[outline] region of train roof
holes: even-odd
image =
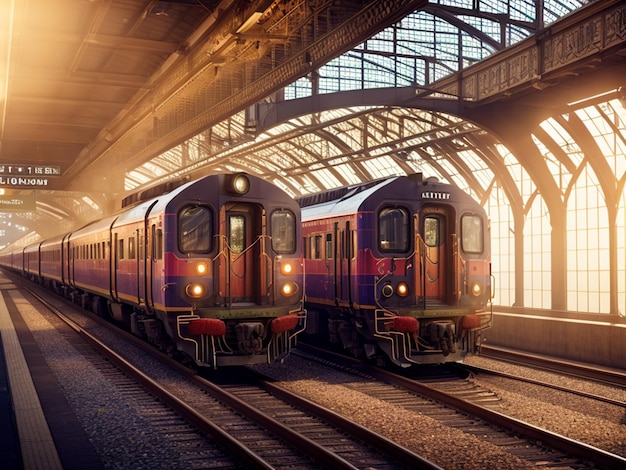
[[[109,229],[117,217],[117,215],[113,215],[102,219],[97,220],[87,224],[80,228],[71,232],[70,239],[74,240],[76,237],[88,235],[95,232],[100,232]]]
[[[480,207],[474,199],[455,185],[441,182],[434,178],[423,178],[420,172],[412,175],[391,177],[381,180],[377,180],[354,186],[340,188],[302,197],[298,201],[302,209],[302,221],[305,222],[309,220],[332,216],[338,216],[350,214],[364,210],[370,210],[364,204],[376,204],[377,200],[384,198],[388,200],[392,198],[405,201],[413,200],[445,202],[475,206]]]
[[[340,188],[322,193],[301,198],[299,202],[302,208],[302,220],[306,221],[310,219],[314,219],[329,214],[335,216],[352,213],[357,211],[365,200],[366,200],[374,193],[396,180],[397,176],[384,180],[379,180],[351,187]]]
[[[127,208],[122,212],[119,213],[117,218],[114,223],[114,226],[117,226],[140,221],[139,222],[144,220],[147,212],[151,206],[155,203],[154,199],[151,200],[143,201],[137,204]]]

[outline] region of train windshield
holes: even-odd
[[[211,210],[206,206],[186,206],[179,214],[178,220],[179,224],[179,248],[182,253],[205,253],[211,250],[213,238],[213,216]]]
[[[482,218],[478,215],[464,215],[461,219],[461,244],[462,250],[466,253],[473,253],[477,254],[482,253],[484,249],[483,242],[483,225]]]
[[[379,250],[383,251],[406,252],[409,248],[410,239],[409,232],[409,214],[407,210],[403,208],[397,208],[385,208],[380,211],[378,221]]]
[[[271,215],[271,223],[272,249],[277,253],[294,253],[296,248],[296,223],[295,216],[290,210],[276,210]]]

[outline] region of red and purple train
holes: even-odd
[[[170,192],[138,203],[112,216],[93,222],[80,229],[18,249],[7,248],[0,255],[0,265],[17,271],[51,288],[100,315],[107,316],[128,326],[132,332],[172,354],[178,354],[200,366],[213,367],[270,363],[285,357],[295,343],[295,336],[305,329],[306,312],[303,305],[302,243],[299,206],[292,198],[271,183],[245,174],[214,175],[181,185]]]
[[[307,317],[306,333],[339,346],[358,357],[390,362],[401,367],[457,361],[474,352],[481,342],[481,332],[491,325],[491,283],[489,220],[481,206],[457,187],[422,178],[421,173],[402,177],[395,177],[337,189],[299,198],[302,209],[302,231],[305,247],[305,286]]]

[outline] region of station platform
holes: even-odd
[[[493,325],[485,333],[486,345],[504,348],[589,364],[620,370],[626,369],[626,318],[601,314],[549,311],[535,309],[494,307]]]
[[[54,374],[48,366],[42,353],[8,293],[10,289],[17,288],[0,274],[0,416],[0,458],[3,470],[70,470],[103,468],[100,459],[87,438],[81,425],[67,401]]]

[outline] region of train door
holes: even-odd
[[[155,224],[153,222],[146,231],[147,236],[146,245],[146,262],[145,266],[146,276],[145,282],[146,296],[146,303],[148,310],[152,310],[154,307],[153,288],[155,264],[157,260],[157,248],[156,244],[157,236],[157,229]]]
[[[68,285],[70,281],[70,275],[69,268],[71,260],[70,251],[70,246],[69,239],[70,235],[68,234],[63,237],[61,245],[61,281],[63,285]]]
[[[111,289],[111,296],[113,300],[118,300],[118,285],[117,280],[119,252],[118,251],[118,232],[112,232],[111,241],[110,255],[111,259],[111,277],[110,281]]]
[[[71,242],[71,233],[67,238],[67,256],[66,277],[65,284],[69,286],[74,286],[74,271],[73,267],[74,253],[74,248]]]
[[[137,296],[138,304],[143,305],[145,304],[145,255],[144,248],[145,250],[144,235],[144,231],[142,227],[135,230],[136,246],[136,253],[137,257],[136,259],[137,281]]]
[[[427,302],[445,303],[446,299],[446,268],[447,258],[446,254],[447,248],[447,217],[440,211],[430,211],[426,210],[422,212],[422,221],[421,234],[424,245],[423,255],[424,277],[424,291]]]
[[[228,278],[231,302],[251,302],[255,300],[255,279],[258,279],[259,267],[259,238],[254,235],[260,232],[257,210],[251,205],[237,203],[226,207],[226,237],[229,249],[229,262]]]
[[[334,278],[336,302],[343,306],[347,306],[351,305],[351,268],[352,238],[349,221],[347,221],[344,227],[340,227],[338,223],[335,223],[334,230],[334,258],[335,274]]]
[[[147,311],[152,311],[154,308],[153,288],[155,268],[156,261],[162,258],[162,243],[161,230],[157,230],[155,223],[151,223],[150,217],[150,213],[157,201],[154,201],[146,211],[144,221],[142,225],[143,235],[141,239],[142,246],[141,250],[142,255],[143,289],[144,300]]]

